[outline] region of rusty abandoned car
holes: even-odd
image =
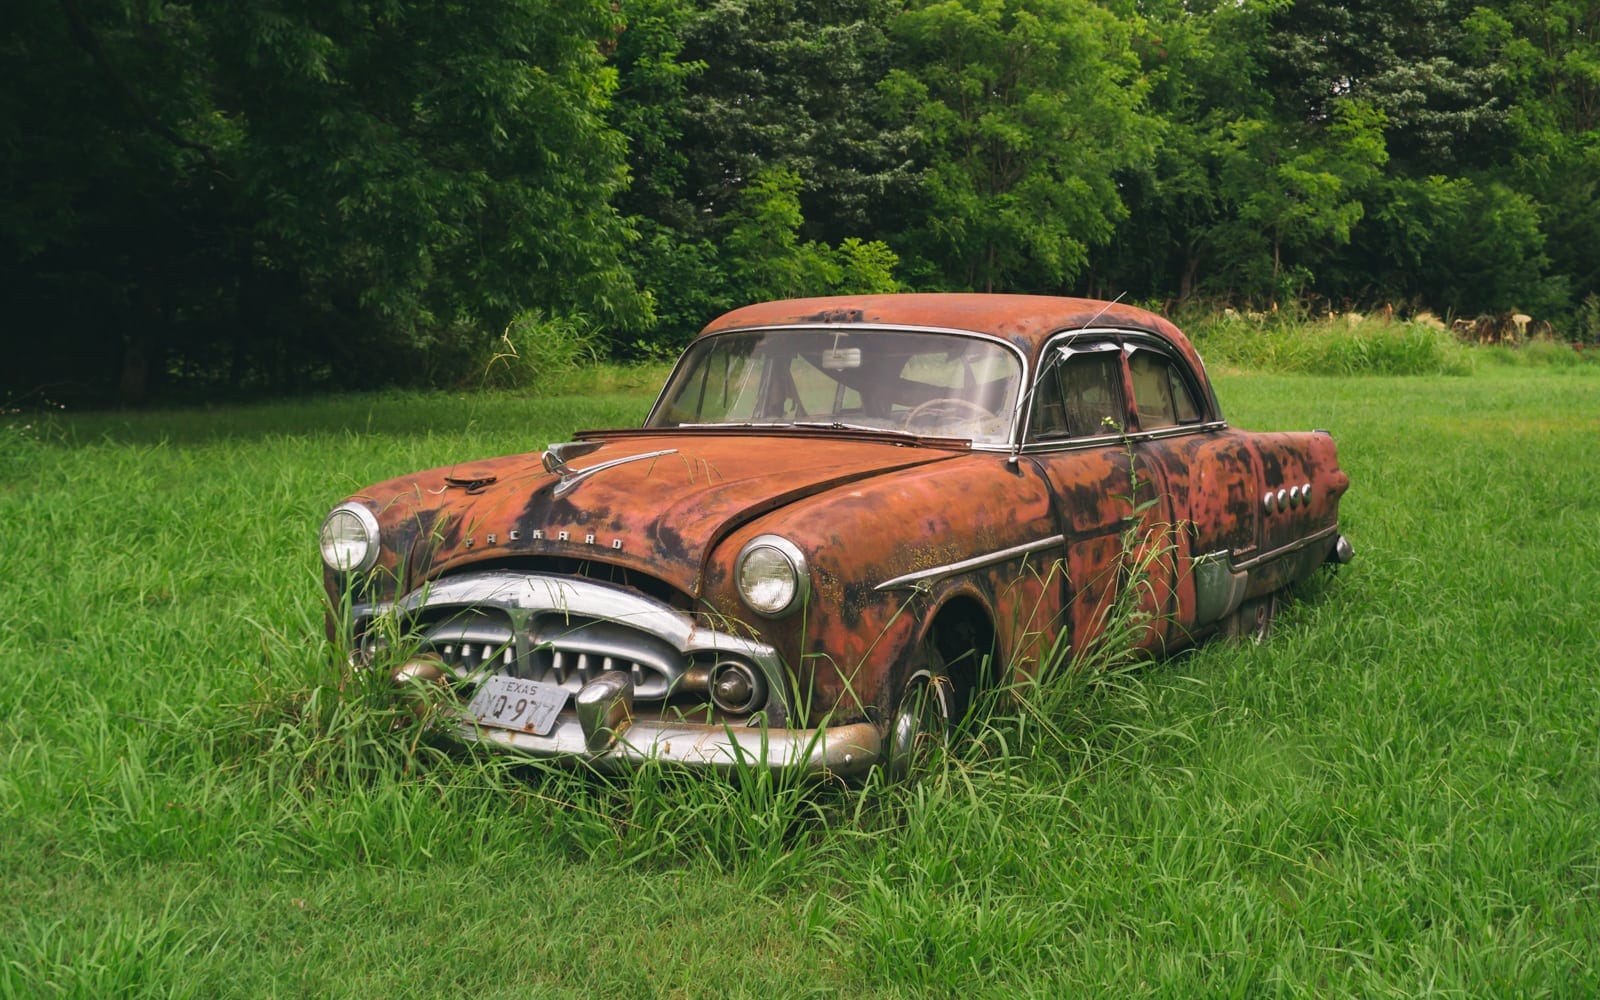
[[[737,309],[713,321],[687,348],[641,429],[582,432],[543,451],[428,470],[374,485],[334,507],[320,530],[332,629],[358,662],[395,662],[397,680],[440,684],[455,737],[610,768],[650,758],[726,769],[737,762],[843,776],[900,765],[960,717],[975,689],[1030,675],[1051,650],[1092,644],[1119,589],[1129,587],[1128,542],[1154,553],[1136,579],[1147,620],[1137,644],[1156,654],[1223,632],[1253,633],[1269,621],[1278,592],[1325,564],[1351,558],[1336,515],[1348,483],[1327,432],[1245,433],[1226,424],[1196,350],[1170,322],[1139,308],[1082,299],[978,294],[907,294],[779,301]]]

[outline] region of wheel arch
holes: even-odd
[[[959,590],[944,596],[928,616],[920,637],[920,643],[931,644],[938,653],[952,679],[969,692],[995,684],[1000,678],[1001,651],[998,647],[1000,638],[991,608],[975,593]]]

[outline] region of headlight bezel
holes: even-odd
[[[808,562],[804,553],[795,543],[780,535],[763,534],[751,539],[741,549],[734,563],[734,584],[742,602],[755,613],[769,619],[779,619],[789,615],[809,601],[810,581]],[[768,559],[767,553],[774,553],[778,558],[778,562],[766,564],[770,567],[786,567],[787,584],[780,583],[780,592],[787,591],[787,599],[780,602],[771,598],[763,600],[746,578],[746,570],[753,568],[759,570],[761,566],[751,567],[750,562],[752,558]],[[761,582],[774,581],[776,577],[765,577]]]
[[[325,567],[342,575],[356,575],[367,572],[376,564],[380,550],[380,531],[376,517],[370,509],[359,503],[351,501],[343,503],[333,508],[325,518],[319,533],[319,551]],[[349,544],[353,539],[330,540],[329,532],[336,519],[353,518],[361,533],[361,540],[364,545],[361,558],[352,565],[330,558],[330,549],[337,544]]]

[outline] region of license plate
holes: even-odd
[[[468,711],[482,725],[533,733],[545,737],[553,730],[557,717],[566,704],[570,692],[560,686],[497,674],[490,677],[483,683],[469,704]]]

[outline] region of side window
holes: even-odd
[[[1135,349],[1130,355],[1129,364],[1135,404],[1141,428],[1148,430],[1195,422],[1201,420],[1201,413],[1187,382],[1171,359],[1149,349]]]
[[[1061,364],[1050,365],[1042,375],[1035,389],[1030,422],[1030,437],[1036,440],[1053,440],[1068,437],[1066,414],[1060,382]]]
[[[1062,378],[1069,433],[1076,438],[1116,433],[1124,429],[1126,409],[1123,398],[1119,351],[1071,355],[1062,368]]]
[[[1120,351],[1113,348],[1066,352],[1061,359],[1046,369],[1036,389],[1031,420],[1031,437],[1036,440],[1093,437],[1117,433],[1123,429],[1125,409],[1121,378]]]

